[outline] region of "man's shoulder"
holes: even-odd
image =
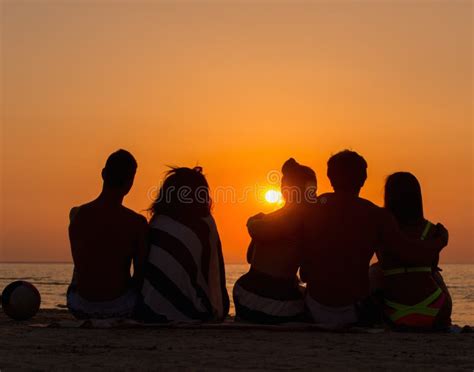
[[[71,223],[75,219],[79,212],[79,211],[83,211],[89,209],[89,208],[92,204],[92,202],[89,202],[78,206],[74,206],[70,209],[69,214],[69,220]]]
[[[369,215],[374,219],[372,220],[379,222],[379,223],[383,223],[389,216],[390,215],[386,209],[377,205],[371,201],[363,198],[358,197],[359,206],[360,206],[362,210],[367,211]]]
[[[380,207],[371,201],[367,199],[359,197],[352,199],[350,203],[347,203],[345,198],[341,198],[335,193],[328,193],[318,196],[318,202],[313,210],[317,213],[319,209],[323,214],[325,210],[325,206],[330,209],[337,208],[349,208],[352,210],[358,210],[376,219],[381,218],[386,214],[384,208]]]
[[[80,207],[81,206],[75,206],[71,208],[69,212],[69,221],[72,222],[76,216],[79,211]]]
[[[122,210],[125,217],[130,220],[139,225],[147,225],[147,219],[142,215],[124,206],[122,206]]]
[[[93,209],[95,204],[95,202],[94,200],[75,206],[73,206],[70,210],[70,214],[79,212],[79,210],[83,211],[84,210]]]
[[[309,203],[307,210],[312,211],[317,211],[320,207],[325,206],[328,204],[331,204],[334,197],[334,193],[324,193],[319,195],[318,195],[315,202]]]
[[[335,193],[331,192],[327,192],[329,193],[324,193],[317,196],[317,200],[321,202],[323,201],[331,198],[334,197]]]
[[[377,205],[370,201],[359,197],[360,202],[363,206],[364,210],[368,211],[368,214],[376,224],[378,226],[385,226],[393,222],[393,217],[391,213],[386,209]]]
[[[384,209],[380,207],[376,205],[376,204],[369,200],[364,198],[359,197],[358,200],[358,201],[362,206],[376,210],[382,210]]]

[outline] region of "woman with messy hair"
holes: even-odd
[[[224,319],[228,314],[229,300],[225,284],[225,272],[221,244],[217,228],[211,213],[211,203],[208,184],[201,167],[183,168],[172,168],[167,174],[157,198],[151,206],[150,235],[150,250],[145,269],[145,278],[142,290],[143,300],[139,317],[148,322],[173,321],[215,321]]]

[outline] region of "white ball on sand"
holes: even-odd
[[[15,320],[27,320],[33,317],[39,311],[41,300],[40,292],[31,283],[24,281],[15,281],[7,286],[2,293],[1,300],[3,311],[10,317]]]

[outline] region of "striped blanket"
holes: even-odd
[[[146,313],[151,314],[150,320],[161,318],[170,321],[188,321],[199,320],[204,321],[221,320],[228,314],[229,306],[229,299],[225,284],[225,272],[221,244],[216,225],[211,215],[193,222],[183,223],[164,215],[159,215],[154,217],[150,223],[151,231],[151,242],[149,256],[146,264],[144,284],[142,290],[143,300]]]

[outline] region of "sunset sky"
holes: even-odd
[[[330,155],[346,147],[360,152],[369,163],[369,177],[361,195],[381,205],[385,176],[400,170],[413,172],[422,184],[426,217],[435,222],[441,221],[450,230],[450,243],[442,255],[442,262],[474,263],[473,100],[473,3],[469,1],[305,1],[113,1],[20,1],[1,1],[1,93],[2,97],[1,232],[0,261],[67,261],[71,259],[67,237],[68,209],[97,197],[101,187],[100,172],[109,153],[123,147],[137,157],[138,169],[134,187],[124,203],[135,211],[144,211],[151,203],[150,194],[162,178],[167,165],[202,166],[213,190],[234,188],[238,199],[248,190],[265,190],[271,186],[266,175],[292,156],[317,171],[320,192],[331,191],[326,175],[326,161]],[[248,216],[275,208],[250,192],[246,200],[215,200],[214,212],[227,262],[242,262],[249,240],[245,225]]]

